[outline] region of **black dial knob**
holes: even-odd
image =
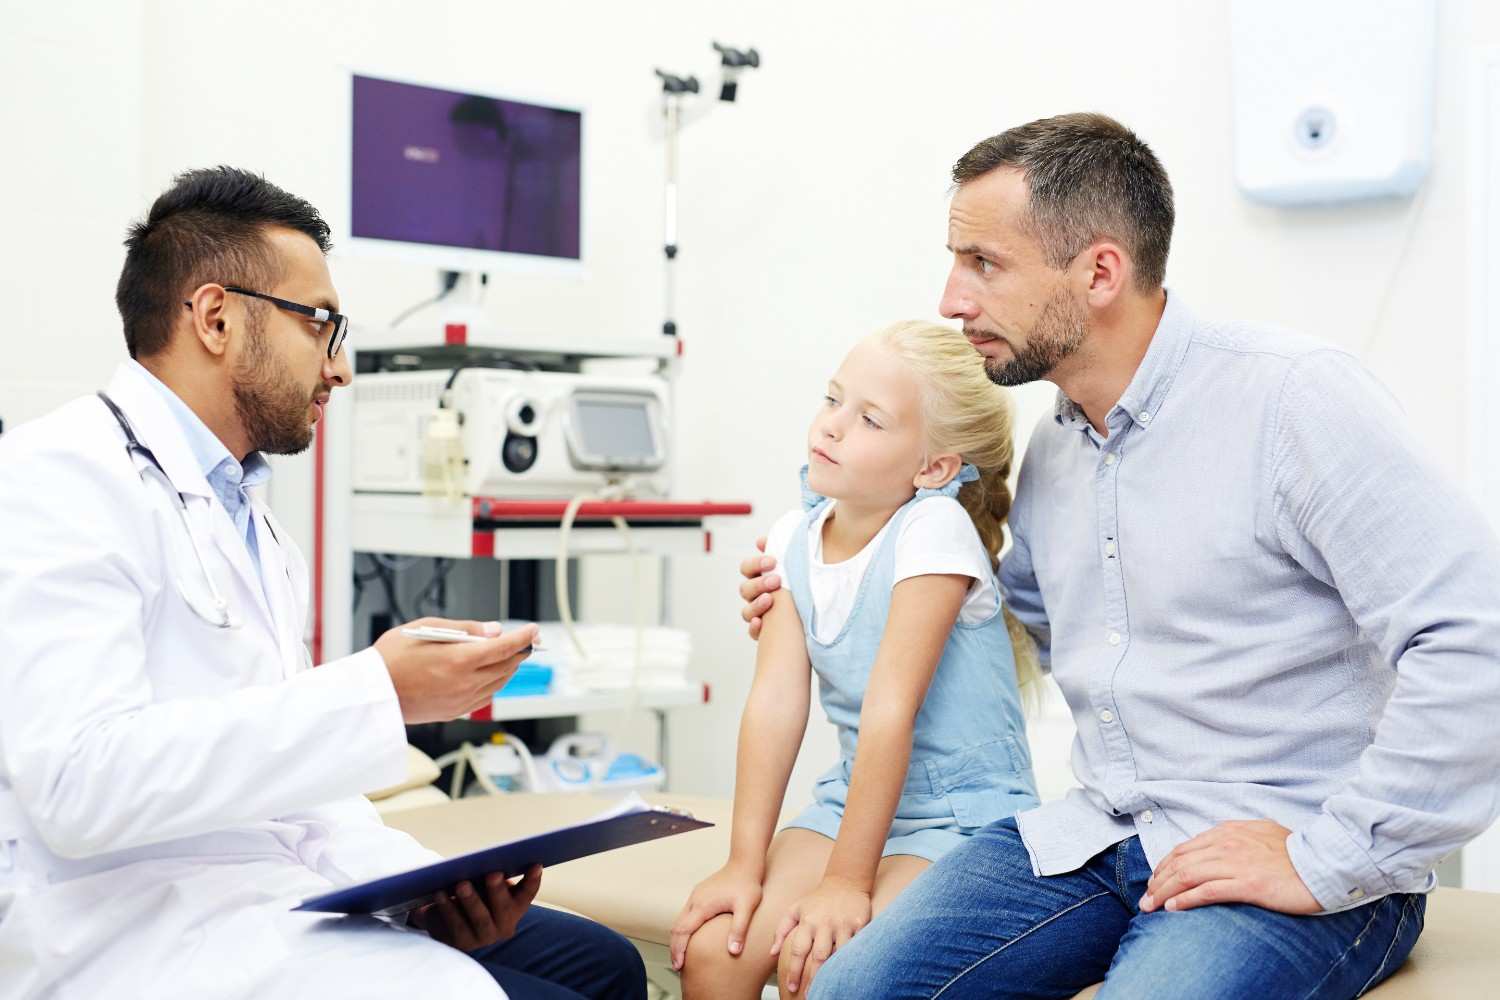
[[[515,474],[520,474],[530,469],[535,463],[537,456],[537,438],[516,434],[512,432],[507,435],[502,445],[501,454],[502,461],[506,469]]]

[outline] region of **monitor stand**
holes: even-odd
[[[488,273],[469,271],[447,271],[438,271],[438,291],[442,292],[452,282],[451,290],[435,303],[427,322],[444,329],[451,325],[461,325],[475,327],[483,325],[485,318],[483,306],[489,278]]]

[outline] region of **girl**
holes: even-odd
[[[764,619],[754,680],[740,728],[730,859],[720,870],[696,886],[672,931],[671,952],[687,998],[757,996],[776,969],[784,998],[805,989],[819,967],[925,868],[975,829],[1037,804],[1018,687],[1037,673],[1035,646],[1003,607],[994,574],[1009,505],[1012,428],[1008,397],[986,375],[982,358],[955,329],[906,321],[857,344],[836,373],[809,432],[803,508],[782,516],[770,533],[767,552],[777,558],[786,582]],[[772,837],[809,715],[809,669],[817,671],[823,708],[838,730],[842,758],[815,785],[813,804]]]

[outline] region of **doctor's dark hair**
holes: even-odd
[[[1163,285],[1174,223],[1174,198],[1169,178],[1153,151],[1130,130],[1106,115],[1078,112],[1030,122],[981,141],[959,159],[951,174],[959,186],[1004,166],[1021,170],[1030,192],[1026,226],[1041,245],[1050,266],[1061,269],[1098,238],[1118,240],[1134,261],[1136,290],[1150,292]]]
[[[187,298],[198,287],[209,282],[266,290],[280,281],[279,264],[264,238],[265,228],[281,226],[305,234],[326,254],[331,249],[330,228],[312,205],[251,172],[227,166],[184,171],[154,203],[145,219],[131,226],[124,241],[126,256],[116,291],[116,301],[122,320],[130,357],[150,357],[165,348]]]

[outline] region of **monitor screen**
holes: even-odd
[[[658,457],[658,447],[648,410],[649,402],[644,399],[636,401],[591,397],[575,396],[575,410],[578,439],[590,458],[628,464],[648,463]]]
[[[580,167],[582,114],[576,111],[355,75],[352,82],[351,235],[360,238],[577,260],[580,256]]]

